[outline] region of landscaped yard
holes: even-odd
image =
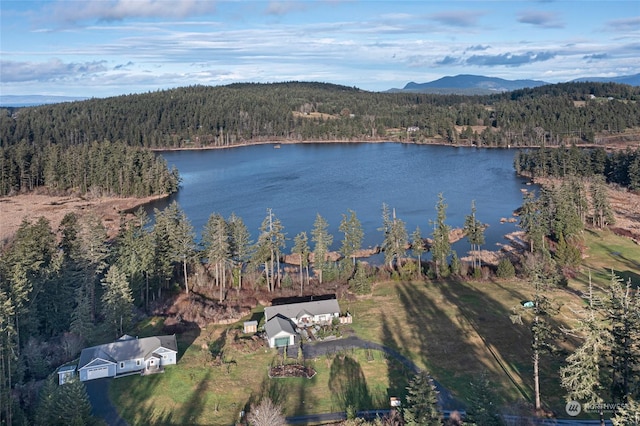
[[[299,378],[269,379],[267,374],[269,366],[282,361],[276,351],[265,347],[253,351],[241,350],[242,346],[229,344],[231,338],[224,335],[229,326],[211,326],[203,330],[193,330],[178,336],[180,355],[177,366],[169,366],[164,374],[146,377],[133,376],[114,380],[110,393],[123,417],[132,424],[231,424],[248,404],[266,394],[283,406],[287,416],[344,410],[346,402],[362,408],[387,407],[389,396],[402,396],[410,374],[395,361],[386,359],[381,352],[358,350],[306,361],[318,373],[311,379]],[[384,282],[375,284],[372,294],[351,302],[340,300],[341,309],[352,313],[354,320],[351,328],[360,338],[377,342],[397,350],[428,371],[458,398],[464,401],[471,391],[469,383],[482,372],[487,372],[498,393],[501,405],[514,406],[519,399],[531,401],[533,384],[529,331],[527,325],[530,314],[520,303],[533,298],[533,288],[524,280],[466,282],[447,280],[436,282]],[[585,263],[590,269],[593,281],[603,287],[609,282],[611,269],[637,282],[640,269],[633,259],[640,259],[640,248],[632,242],[609,233],[595,234],[587,232],[586,241],[590,248]],[[553,319],[556,325],[572,326],[572,308],[584,304],[579,295],[587,289],[588,269],[584,268],[575,280],[571,280],[567,289],[555,289],[548,295],[561,310]],[[541,388],[544,405],[564,416],[564,391],[560,388],[558,372],[562,360],[542,357]],[[161,322],[140,324],[140,335],[157,333]],[[217,363],[212,357],[210,347],[221,347],[223,355]],[[511,319],[515,312],[521,315],[525,325],[514,324]],[[573,342],[567,340],[561,344],[571,350]],[[240,328],[241,322],[231,327]]]

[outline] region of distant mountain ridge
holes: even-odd
[[[509,80],[495,77],[491,77],[479,75],[461,74],[461,75],[443,77],[434,81],[423,83],[409,82],[401,89],[392,89],[388,92],[408,92],[442,94],[460,94],[464,95],[477,94],[487,94],[511,91],[527,88],[532,88],[552,84],[544,81],[527,79],[521,80]],[[640,86],[640,73],[635,75],[612,77],[585,77],[573,80],[570,82],[610,82],[635,86]]]
[[[402,90],[419,90],[427,88],[432,88],[441,89],[445,88],[456,89],[470,89],[475,88],[498,92],[515,90],[527,87],[536,87],[549,84],[548,82],[533,80],[508,80],[500,78],[475,75],[467,75],[447,76],[431,82],[421,83],[409,82]]]
[[[573,80],[571,82],[595,82],[604,83],[608,82],[621,84],[625,84],[633,86],[640,86],[640,73],[636,74],[623,76],[613,77],[585,77]]]

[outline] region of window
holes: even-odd
[[[141,364],[140,360],[136,360],[136,365],[138,366],[142,365]]]
[[[120,368],[123,369],[124,367],[124,362],[121,362],[120,364]]]

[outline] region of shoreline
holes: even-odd
[[[83,215],[94,214],[101,218],[107,229],[110,237],[117,235],[120,214],[132,215],[137,209],[155,201],[167,198],[169,194],[159,195],[141,198],[131,197],[127,198],[111,197],[90,198],[74,195],[54,196],[37,191],[31,193],[0,197],[0,248],[4,247],[13,237],[24,219],[32,221],[42,216],[49,221],[55,233],[65,214],[73,212]],[[519,149],[519,147],[480,147],[468,144],[454,144],[437,141],[419,142],[378,138],[363,140],[255,140],[232,145],[149,149],[156,153],[182,151],[204,151],[262,145],[327,144],[392,143],[443,146],[457,148]],[[620,223],[619,219],[626,219],[620,228],[628,230],[636,242],[640,237],[640,216],[636,222],[633,212],[640,212],[640,196],[629,192],[610,190],[609,198],[617,201],[613,211],[616,216],[616,229]],[[544,182],[537,182],[526,176],[521,176],[531,182],[544,185]],[[624,207],[624,199],[628,200],[629,206]],[[604,147],[609,149],[614,147]]]
[[[160,148],[149,148],[150,151],[159,153],[164,152],[189,151],[202,151],[237,148],[249,146],[270,145],[293,145],[316,144],[357,144],[370,143],[372,144],[385,143],[440,146],[458,148],[496,149],[518,149],[514,147],[478,146],[473,144],[449,143],[435,140],[429,141],[410,141],[394,140],[390,138],[382,138],[378,139],[369,139],[363,140],[359,139],[353,140],[341,140],[337,139],[329,140],[295,140],[285,139],[279,140],[275,139],[271,140],[255,140],[229,145],[217,146],[213,145]]]

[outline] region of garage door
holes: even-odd
[[[288,346],[289,344],[289,337],[284,337],[280,338],[276,338],[275,341],[275,346],[278,347]]]
[[[97,379],[99,378],[108,377],[109,374],[107,365],[102,367],[98,367],[90,369],[87,370],[87,380]]]

